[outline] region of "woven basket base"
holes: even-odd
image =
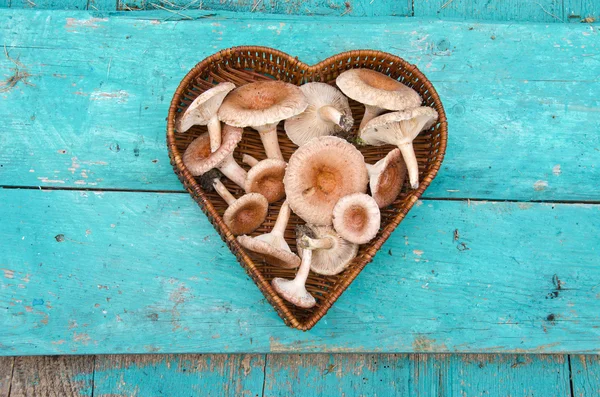
[[[432,85],[416,67],[393,55],[379,51],[359,50],[338,54],[311,67],[282,52],[264,47],[236,47],[221,51],[205,59],[194,67],[181,82],[172,100],[168,116],[167,143],[174,171],[242,265],[287,325],[303,330],[309,330],[325,315],[327,311],[373,257],[431,182],[439,169],[445,152],[447,136],[447,125],[445,113],[440,100]],[[182,134],[175,132],[174,121],[177,114],[185,109],[201,93],[219,83],[229,81],[239,86],[254,81],[276,79],[299,85],[308,82],[318,81],[334,85],[336,77],[342,72],[352,68],[368,68],[388,75],[415,89],[423,97],[423,105],[435,108],[439,114],[438,123],[428,131],[423,131],[414,142],[420,173],[420,187],[416,190],[410,190],[406,184],[397,200],[390,206],[382,210],[381,228],[376,238],[369,244],[362,245],[358,255],[349,267],[339,275],[323,276],[311,272],[307,282],[307,289],[317,299],[317,305],[310,309],[300,309],[281,299],[269,284],[274,277],[294,278],[295,270],[282,269],[268,265],[240,246],[221,218],[228,205],[217,194],[204,192],[197,181],[184,166],[182,156],[188,145],[198,136],[206,132],[206,127],[197,126]],[[259,159],[265,159],[264,150],[258,134],[247,128],[234,155],[239,164],[243,154],[249,154]],[[367,163],[374,163],[385,156],[394,146],[371,147],[367,146],[358,148],[363,154]],[[270,205],[267,221],[252,236],[269,232],[273,226],[283,200]],[[297,147],[287,137],[280,122],[278,129],[280,146],[286,162]],[[304,222],[292,213],[285,236],[292,250],[296,253],[295,226]],[[355,122],[355,130],[362,120],[364,106],[350,99],[350,103]],[[244,191],[223,177],[223,182],[236,197],[243,195]]]

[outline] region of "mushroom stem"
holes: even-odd
[[[370,164],[366,163],[365,164],[365,165],[369,174],[373,173],[375,170],[375,165]]]
[[[284,160],[280,148],[278,140],[277,131],[277,123],[274,123],[261,126],[252,127],[258,131],[262,142],[265,149],[265,152],[268,158],[274,158]]]
[[[243,154],[242,158],[242,162],[252,167],[254,167],[257,163],[258,165],[259,160],[258,160],[252,156],[247,154]]]
[[[365,104],[365,112],[363,118],[359,127],[359,131],[361,131],[366,124],[372,119],[382,114],[384,110],[378,107]]]
[[[332,248],[334,243],[333,238],[329,237],[320,238],[314,239],[309,237],[305,235],[302,237],[301,241],[304,252],[312,250],[324,249],[328,249]]]
[[[302,261],[297,273],[292,283],[298,288],[304,289],[309,274],[312,257],[312,250],[308,249],[303,252]]]
[[[221,172],[229,179],[239,186],[244,188],[247,175],[247,172],[233,159],[233,155],[231,154],[225,158],[225,159],[218,167]]]
[[[412,189],[417,189],[419,186],[419,172],[417,159],[414,150],[412,142],[400,144],[399,143],[398,147],[402,153],[403,159],[407,167],[409,177],[410,185]]]
[[[213,153],[220,147],[222,139],[221,130],[221,124],[218,118],[216,112],[210,119],[207,124],[208,131],[210,138],[210,146]]]
[[[228,190],[218,178],[213,179],[213,185],[215,189],[215,190],[226,202],[230,207],[236,200],[236,199]]]
[[[320,118],[324,120],[335,124],[341,127],[345,131],[350,130],[353,124],[353,119],[347,116],[341,112],[333,106],[329,105],[325,105],[318,109],[318,114]]]
[[[283,237],[286,228],[288,223],[291,212],[288,204],[286,200],[282,205],[280,210],[275,224],[270,234],[277,235]]]

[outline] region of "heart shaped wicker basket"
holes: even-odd
[[[447,138],[447,120],[442,104],[433,86],[417,68],[398,57],[384,52],[368,50],[349,51],[335,55],[315,65],[310,66],[283,52],[266,47],[244,46],[226,49],[208,57],[196,65],[183,79],[176,90],[169,109],[167,129],[167,144],[172,165],[178,177],[267,299],[287,325],[302,330],[309,330],[316,324],[374,256],[428,186],[438,172],[445,153]],[[299,85],[308,82],[318,81],[334,85],[336,77],[342,72],[352,68],[366,68],[378,71],[400,81],[416,90],[423,97],[423,105],[435,108],[439,115],[437,125],[421,133],[413,143],[419,164],[420,184],[419,189],[411,190],[406,181],[401,193],[392,205],[382,210],[381,228],[375,239],[368,244],[362,245],[358,255],[347,269],[338,275],[326,276],[311,273],[307,281],[307,290],[317,299],[317,305],[310,309],[301,309],[290,304],[277,295],[270,283],[274,277],[294,278],[295,270],[278,268],[266,264],[240,246],[221,218],[228,204],[216,194],[203,191],[197,180],[186,168],[182,160],[182,155],[189,144],[198,136],[208,130],[203,126],[196,126],[184,133],[176,133],[174,127],[176,115],[185,109],[201,93],[221,82],[233,82],[238,86],[255,81],[275,79]],[[246,133],[233,155],[240,165],[242,154],[249,154],[259,159],[265,158],[264,150],[258,134]],[[374,163],[385,156],[394,146],[365,146],[359,148],[368,163]],[[283,200],[270,205],[267,220],[252,236],[262,234],[271,230]],[[286,162],[297,147],[287,137],[280,122],[278,129],[280,146]],[[296,253],[295,226],[304,222],[292,213],[285,235],[292,250]],[[355,123],[354,132],[362,119],[364,106],[350,99],[350,103]],[[245,193],[238,187],[223,177],[224,184],[237,197]]]

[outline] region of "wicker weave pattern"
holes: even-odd
[[[443,159],[447,140],[447,120],[442,104],[433,86],[416,67],[393,55],[379,51],[359,50],[338,54],[311,67],[282,52],[264,47],[235,47],[215,53],[196,65],[181,82],[175,93],[169,109],[167,131],[167,144],[174,171],[253,280],[287,325],[302,330],[309,330],[325,315],[327,311],[373,257],[435,177]],[[430,130],[422,132],[413,144],[419,163],[420,187],[412,192],[405,184],[400,195],[392,205],[382,211],[382,227],[376,238],[369,244],[361,247],[358,255],[348,269],[336,276],[323,276],[311,273],[307,282],[307,289],[317,300],[317,305],[311,309],[300,309],[281,299],[269,284],[274,277],[294,278],[295,270],[282,269],[267,265],[239,245],[221,218],[228,205],[215,193],[205,193],[183,164],[182,154],[194,138],[207,131],[206,127],[196,126],[183,134],[175,133],[174,122],[176,115],[187,107],[202,92],[221,82],[230,81],[239,86],[249,82],[272,79],[277,79],[299,85],[306,82],[319,81],[335,85],[335,78],[342,72],[352,68],[369,68],[391,76],[416,90],[423,97],[424,105],[434,107],[439,113],[438,123]],[[259,159],[266,158],[258,133],[246,128],[243,138],[234,155],[239,164],[243,154],[249,154]],[[394,146],[371,147],[359,147],[368,163],[374,163],[385,156]],[[271,231],[282,201],[270,205],[267,221],[252,236]],[[278,133],[282,152],[286,161],[297,147],[287,137],[280,122]],[[293,213],[284,236],[294,252],[296,247],[294,229],[296,225],[303,222]],[[350,100],[356,130],[363,116],[364,108],[360,103]],[[223,182],[237,198],[243,194],[243,190],[224,178]]]

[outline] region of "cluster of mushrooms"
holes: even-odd
[[[184,164],[193,176],[199,176],[204,189],[214,189],[229,205],[222,218],[241,246],[273,266],[298,270],[295,279],[273,278],[272,285],[282,298],[301,308],[312,308],[317,302],[304,286],[310,271],[324,275],[334,275],[343,271],[357,255],[360,245],[373,240],[380,227],[380,209],[393,203],[401,191],[407,170],[412,189],[418,188],[418,165],[412,142],[420,132],[433,126],[439,116],[433,108],[420,106],[422,99],[415,90],[383,74],[367,69],[353,69],[340,74],[335,81],[339,89],[324,83],[309,83],[299,86],[279,81],[265,81],[250,83],[237,88],[230,82],[221,83],[197,97],[176,120],[176,130],[183,133],[195,125],[206,125],[209,131],[195,139],[186,150],[183,157]],[[251,168],[247,171],[236,162],[232,154],[241,140],[244,127],[258,132],[267,158],[260,161],[246,153],[241,160]],[[363,155],[355,146],[358,141],[360,145],[393,145],[398,146],[375,164],[366,164]],[[347,136],[354,123],[347,96],[365,105],[365,113],[353,143],[338,136]],[[265,222],[269,204],[285,199],[270,233],[254,237],[248,236]],[[293,253],[283,236],[292,211],[307,223],[296,228],[298,254]],[[277,126],[282,120],[287,137],[298,147],[286,163],[279,146]],[[234,197],[220,180],[222,174],[247,192],[239,198]]]

